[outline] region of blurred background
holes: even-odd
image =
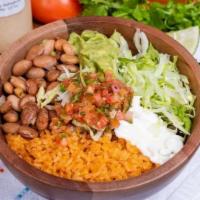
[[[33,0],[0,0],[0,27],[2,31],[0,33],[0,51],[1,53],[14,41],[31,30],[32,28],[61,19],[67,19],[79,16],[113,16],[128,19],[132,19],[155,27],[165,32],[179,42],[200,62],[199,28],[200,26],[200,0],[191,1],[193,0],[108,0]]]

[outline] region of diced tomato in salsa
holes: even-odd
[[[72,94],[72,101],[66,104],[62,112],[60,106],[55,110],[60,114],[64,112],[71,120],[75,120],[90,127],[90,128],[98,130],[103,130],[107,128],[112,129],[119,127],[119,120],[125,119],[125,114],[130,104],[133,95],[133,91],[119,80],[115,79],[111,73],[106,73],[104,79],[99,80],[97,73],[92,73],[84,75],[86,86],[79,84],[72,78],[66,81],[63,81],[63,85],[65,86],[66,90]],[[116,115],[113,119],[110,114],[113,110]]]

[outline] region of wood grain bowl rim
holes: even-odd
[[[200,144],[200,117],[197,116],[194,123],[194,127],[191,135],[181,151],[171,159],[163,165],[144,174],[138,177],[130,178],[126,180],[108,182],[98,183],[81,182],[69,180],[48,174],[32,166],[15,154],[8,146],[5,141],[2,133],[0,133],[0,156],[7,164],[8,168],[14,168],[25,176],[47,185],[57,188],[60,188],[77,191],[102,192],[109,192],[132,189],[137,189],[143,187],[152,183],[161,181],[164,178],[178,170],[192,155]],[[139,28],[146,33],[156,36],[161,41],[180,52],[184,60],[191,69],[193,73],[195,83],[198,85],[196,93],[198,93],[200,99],[200,70],[198,64],[189,52],[186,50],[178,43],[165,34],[158,30],[149,26],[134,21],[111,17],[81,17],[68,20],[59,21],[45,25],[34,30],[16,42],[4,53],[0,59],[0,75],[2,70],[18,51],[26,45],[30,39],[35,40],[40,33],[43,32],[57,31],[59,29],[63,29],[66,35],[68,30],[76,26],[83,25],[90,23],[108,23],[112,24],[114,23],[120,25]]]

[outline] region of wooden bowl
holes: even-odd
[[[193,121],[192,132],[184,147],[179,153],[166,163],[160,167],[135,178],[129,178],[128,180],[108,182],[109,183],[92,183],[73,181],[53,176],[45,173],[31,166],[16,155],[7,145],[3,134],[0,132],[0,156],[1,158],[13,174],[22,182],[36,192],[50,199],[89,199],[95,196],[101,199],[105,198],[106,200],[115,198],[116,199],[136,194],[138,191],[151,189],[165,183],[167,179],[173,176],[189,159],[198,147],[200,143],[200,69],[197,62],[193,58],[181,45],[160,31],[151,27],[136,22],[132,20],[124,20],[111,17],[82,17],[69,20],[54,22],[34,30],[27,35],[16,42],[2,55],[0,62],[0,77],[3,84],[10,76],[13,64],[24,57],[28,49],[33,45],[46,38],[53,38],[58,36],[62,36],[66,37],[70,32],[74,31],[79,33],[86,29],[96,30],[110,36],[115,29],[120,32],[127,40],[133,52],[136,51],[132,41],[134,33],[138,27],[145,33],[153,45],[161,52],[167,53],[171,55],[176,55],[179,57],[178,62],[178,67],[181,73],[186,75],[189,79],[191,88],[196,97],[196,101],[195,105],[196,109],[196,116]]]

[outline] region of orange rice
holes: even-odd
[[[110,134],[106,134],[97,142],[92,140],[85,134],[79,134],[75,133],[67,135],[66,142],[62,145],[56,143],[57,134],[46,131],[40,135],[41,136],[28,141],[19,135],[15,135],[9,134],[6,136],[9,146],[22,158],[32,165],[47,173],[68,179],[76,180],[80,181],[101,182],[126,179],[130,177],[138,176],[147,171],[155,167],[155,165],[134,146],[122,139],[111,140]]]

